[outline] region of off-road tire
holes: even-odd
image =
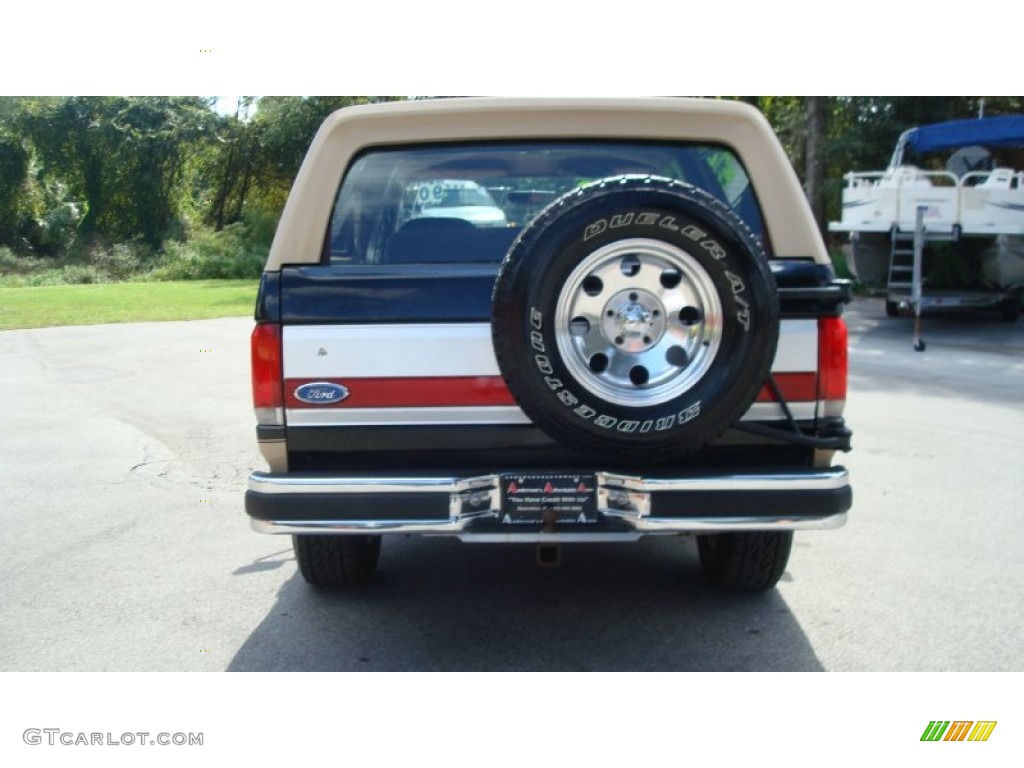
[[[784,572],[791,552],[793,537],[793,531],[776,531],[772,532],[748,532],[702,535],[697,537],[698,552],[703,571],[709,582],[720,587],[750,591],[766,590],[775,586]]]
[[[371,535],[293,535],[293,550],[302,576],[311,585],[323,588],[339,588],[352,586],[366,579],[375,571],[379,558],[382,537]]]
[[[495,285],[492,316],[493,345],[498,364],[510,392],[532,421],[557,441],[599,460],[634,463],[667,461],[692,453],[723,433],[746,412],[765,382],[775,355],[779,327],[778,295],[763,249],[739,216],[716,198],[691,185],[658,177],[623,176],[595,182],[558,198],[525,228],[507,253]]]

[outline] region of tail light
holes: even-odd
[[[251,364],[253,395],[253,402],[258,425],[284,425],[282,356],[281,343],[281,327],[276,324],[257,324],[251,335]]]
[[[843,319],[839,317],[828,317],[818,319],[818,385],[819,417],[840,417],[844,409],[847,389],[848,365],[848,345],[847,328]]]

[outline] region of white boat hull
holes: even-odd
[[[847,245],[841,249],[846,257],[849,270],[860,283],[869,285],[881,283],[885,283],[887,277],[890,255],[890,241],[888,232],[881,234],[860,232],[856,234]]]
[[[991,246],[981,252],[981,271],[985,280],[994,286],[1010,290],[1024,288],[1024,236],[1000,235],[995,237]]]

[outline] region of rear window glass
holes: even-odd
[[[596,180],[626,174],[658,175],[687,182],[704,189],[734,209],[760,239],[763,227],[747,174],[734,154],[719,146],[601,142],[521,142],[512,144],[473,144],[370,150],[360,155],[347,172],[336,199],[325,244],[326,257],[331,264],[398,264],[464,262],[499,263],[512,242],[525,225],[560,195]]]

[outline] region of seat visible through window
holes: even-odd
[[[506,227],[478,229],[470,222],[455,218],[417,218],[404,223],[393,236],[387,246],[385,262],[393,264],[464,262],[500,262],[517,234],[519,229]]]

